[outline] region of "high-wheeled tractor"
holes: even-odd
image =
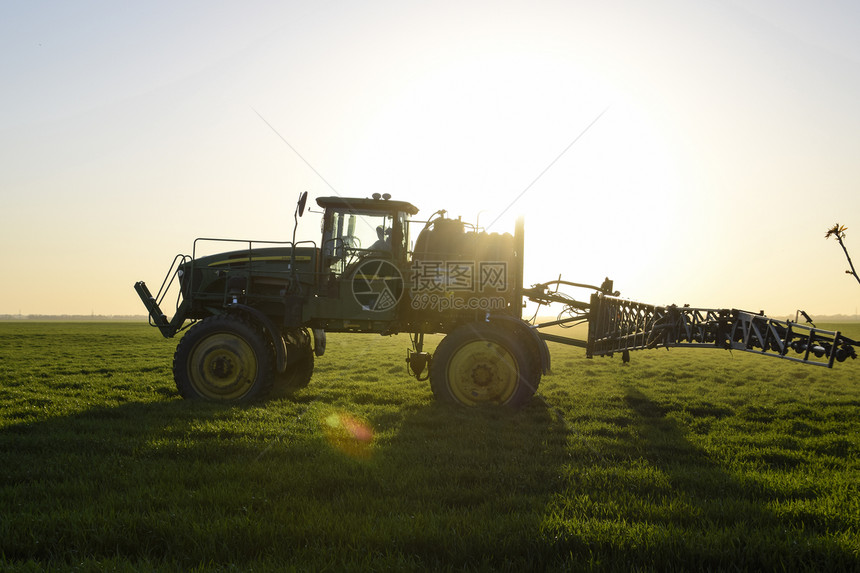
[[[519,219],[513,234],[489,233],[438,211],[426,220],[417,220],[418,209],[411,203],[376,194],[371,198],[318,197],[322,212],[322,235],[319,240],[296,241],[284,242],[200,238],[194,241],[191,255],[177,255],[155,297],[141,280],[134,286],[149,313],[150,323],[169,339],[184,331],[174,354],[173,369],[178,392],[185,398],[237,403],[263,399],[276,387],[292,390],[307,386],[312,376],[315,358],[324,354],[326,333],[343,332],[390,334],[409,333],[413,347],[407,353],[408,370],[420,380],[429,379],[435,397],[442,401],[465,405],[494,404],[519,406],[531,399],[551,361],[546,341],[583,347],[588,357],[618,353],[627,361],[630,350],[680,346],[734,349],[830,367],[849,358],[856,358],[855,341],[835,332],[739,310],[647,305],[619,298],[610,279],[597,286],[555,280],[523,288],[523,222]],[[525,299],[540,304],[562,304],[560,319],[534,325],[521,318]],[[586,340],[549,333],[546,327],[588,323]],[[591,289],[590,301],[581,302],[559,291],[562,286]],[[166,294],[179,289],[175,311],[170,319],[160,310]],[[424,336],[435,333],[445,334],[432,355],[424,350]],[[300,196],[294,218],[303,216],[307,193]],[[203,255],[221,244],[227,251]]]

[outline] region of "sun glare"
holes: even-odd
[[[346,161],[345,177],[351,195],[368,196],[374,192],[390,192],[395,198],[413,201],[421,210],[420,219],[440,209],[495,232],[512,232],[517,215],[526,217],[526,285],[564,275],[568,280],[597,283],[623,269],[625,275],[646,282],[653,273],[650,256],[674,241],[666,226],[677,223],[677,209],[683,200],[683,171],[673,138],[648,109],[634,105],[635,99],[611,89],[585,70],[571,70],[570,62],[556,62],[542,58],[474,57],[405,81],[391,101],[379,104],[361,133],[353,133],[353,153]]]
[[[324,435],[331,446],[338,451],[352,458],[359,459],[369,458],[372,452],[372,446],[374,435],[373,430],[369,423],[351,414],[344,412],[332,412],[322,417],[320,424]]]

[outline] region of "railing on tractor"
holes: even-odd
[[[317,274],[318,252],[316,243],[311,240],[294,242],[290,241],[272,241],[219,238],[198,238],[194,242],[190,271],[194,277],[198,260],[198,243],[234,243],[247,245],[247,249],[239,249],[235,251],[215,254],[227,258],[208,263],[207,267],[218,267],[224,271],[224,276],[229,278],[224,283],[222,304],[225,308],[238,303],[240,297],[254,308],[259,304],[270,303],[278,305],[285,321],[289,312],[293,313],[288,320],[292,322],[301,322],[301,307],[296,301],[302,297],[302,278],[305,283],[316,284],[318,280]],[[297,256],[296,250],[303,245],[311,248],[314,254]],[[285,270],[274,270],[272,261],[288,262]],[[311,262],[311,268],[305,269],[300,273],[297,268],[297,262]],[[263,289],[274,284],[280,293],[265,293]],[[274,254],[268,249],[282,247],[284,253],[288,250],[290,254]],[[187,295],[190,304],[196,293],[190,291]],[[260,320],[264,320],[261,313]]]
[[[860,343],[837,332],[795,322],[776,320],[757,313],[734,309],[714,309],[671,306],[662,307],[619,298],[612,290],[612,283],[608,280],[600,287],[567,282],[560,279],[528,288],[524,293],[531,301],[539,304],[562,303],[565,307],[558,319],[533,326],[544,340],[586,348],[587,357],[610,356],[619,351],[625,361],[629,359],[629,351],[662,347],[716,348],[749,352],[815,365],[827,367],[857,356],[854,346]],[[570,326],[588,322],[587,341],[540,331],[549,326]],[[580,302],[558,291],[560,285],[594,289],[589,303]]]
[[[289,242],[279,241],[265,241],[222,238],[199,238],[194,241],[191,255],[180,254],[176,255],[156,295],[152,295],[144,281],[140,281],[135,284],[135,289],[148,311],[150,325],[158,328],[165,338],[171,338],[183,328],[186,317],[182,309],[190,306],[195,295],[193,291],[193,281],[189,280],[179,289],[173,317],[169,319],[161,309],[163,301],[175,282],[180,282],[181,272],[187,272],[189,277],[193,277],[198,258],[198,243],[237,243],[247,246],[247,249],[239,249],[233,253],[248,253],[239,257],[225,260],[222,265],[248,263],[244,275],[246,292],[250,292],[256,266],[255,253],[255,246],[258,251],[266,246],[290,247],[290,259],[288,269],[275,274],[282,275],[285,281],[295,280],[295,271],[296,265],[295,246],[306,244],[316,249],[316,243],[312,241]],[[259,266],[269,274],[273,274],[270,267]],[[228,304],[226,289],[224,293],[224,305]]]
[[[295,249],[302,245],[306,245],[316,249],[316,241],[308,240],[295,242],[285,241],[274,241],[220,238],[199,238],[194,240],[191,261],[192,272],[198,257],[198,243],[228,243],[246,245],[247,249],[242,249],[229,253],[212,253],[216,254],[233,255],[246,251],[247,255],[224,260],[223,264],[247,263],[249,279],[254,273],[255,264],[262,261],[254,257],[255,248],[259,251],[268,247],[290,247],[291,255],[290,264],[287,271],[283,271],[276,273],[288,277],[294,276],[296,266]],[[265,262],[262,266],[268,274],[272,272]]]

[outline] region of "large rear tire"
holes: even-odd
[[[470,406],[489,404],[519,407],[527,403],[535,393],[540,379],[540,371],[526,345],[511,332],[487,323],[474,323],[459,327],[444,338],[437,348],[432,359],[430,373],[431,388],[437,400],[442,402]]]
[[[173,370],[177,388],[182,398],[229,403],[245,403],[263,399],[270,393],[273,379],[273,354],[263,331],[235,315],[216,315],[205,319],[191,328],[181,339],[174,355]]]

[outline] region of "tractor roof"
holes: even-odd
[[[411,215],[417,214],[419,210],[409,202],[384,199],[368,198],[347,198],[336,196],[338,197],[320,197],[316,200],[319,206],[326,208],[332,208],[343,209],[351,211],[362,212],[372,211],[379,212],[405,212]]]

